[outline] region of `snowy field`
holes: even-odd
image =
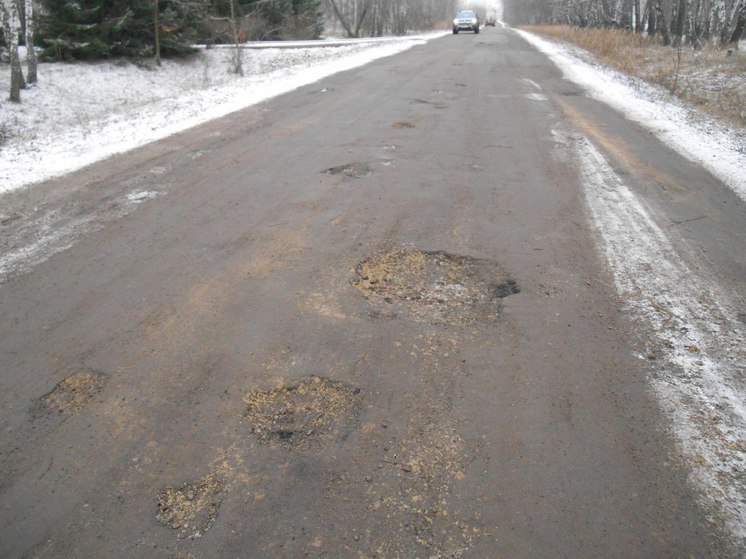
[[[422,35],[373,40],[326,41],[324,47],[311,47],[295,42],[273,47],[268,43],[252,44],[241,52],[245,78],[231,72],[233,48],[203,49],[190,61],[164,60],[159,68],[152,63],[136,65],[126,62],[69,63],[40,64],[38,84],[21,92],[22,104],[0,101],[0,193],[73,171],[114,154],[129,150],[319,80],[331,74],[363,65],[378,58],[390,56],[445,34],[438,32]],[[9,82],[9,66],[3,64],[0,68],[0,83],[5,91]]]

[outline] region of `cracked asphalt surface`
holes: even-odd
[[[348,72],[68,176],[2,197],[11,218],[2,224],[3,273],[0,282],[0,554],[4,557],[697,557],[736,556],[715,520],[697,505],[697,494],[647,383],[648,365],[634,354],[641,336],[624,314],[586,212],[578,172],[562,158],[552,127],[590,117],[597,137],[614,133],[616,154],[645,149],[660,173],[641,173],[640,183],[715,184],[712,178],[578,91],[541,55],[505,29],[485,29],[482,34],[449,36]],[[716,223],[696,221],[687,234],[710,250],[727,285],[744,296],[742,253],[743,207],[721,187],[712,186],[721,203]],[[684,189],[651,193],[651,202],[674,215],[695,214],[713,201]],[[491,265],[512,288],[498,296],[484,275]],[[363,268],[380,254],[407,254],[394,265]],[[462,316],[478,298],[480,320],[448,319]],[[380,295],[372,305],[359,283]],[[473,276],[462,262],[483,262]],[[422,255],[442,255],[429,264]]]

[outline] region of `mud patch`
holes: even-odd
[[[417,127],[413,123],[409,122],[397,122],[392,125],[392,128],[397,129],[409,129]]]
[[[368,301],[378,315],[391,317],[400,314],[406,314],[419,321],[437,324],[469,324],[477,322],[488,323],[497,319],[501,299],[520,291],[518,286],[495,262],[440,252],[426,252],[408,248],[404,248],[380,253],[358,265],[352,283]]]
[[[373,173],[371,169],[366,163],[356,162],[330,168],[325,170],[324,172],[329,175],[341,175],[352,178],[360,178],[368,176]]]
[[[105,374],[86,370],[75,373],[63,380],[50,392],[40,399],[40,404],[45,409],[67,415],[74,415],[82,411],[103,388],[108,380]]]
[[[302,379],[298,384],[281,387],[267,391],[254,391],[243,399],[249,405],[245,417],[252,425],[252,432],[261,443],[273,446],[280,446],[294,450],[306,450],[320,448],[328,444],[344,440],[357,424],[360,410],[361,400],[360,389],[339,382],[316,376],[310,376]]]
[[[224,481],[212,474],[196,481],[187,483],[177,488],[168,488],[161,492],[158,498],[156,517],[157,521],[179,532],[180,537],[198,538],[212,526],[217,518],[220,506],[226,490],[226,485]]]

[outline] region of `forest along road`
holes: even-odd
[[[15,557],[735,557],[743,554],[743,422],[738,400],[742,393],[746,221],[743,202],[713,178],[569,83],[547,59],[510,31],[486,28],[480,35],[446,36],[65,177],[4,197],[0,299],[0,556]]]

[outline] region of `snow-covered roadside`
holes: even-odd
[[[160,68],[138,67],[128,63],[66,64],[40,64],[38,86],[23,91],[21,105],[0,103],[0,136],[8,138],[0,147],[0,193],[70,172],[114,154],[138,147],[319,80],[332,74],[363,65],[376,59],[396,54],[444,34],[444,32],[374,41],[333,42],[335,46],[251,49],[243,52],[246,77],[240,78],[229,72],[231,51],[227,49],[205,49],[191,61],[165,61]],[[7,76],[0,74],[0,83],[7,83]]]
[[[553,61],[567,79],[583,87],[589,95],[617,110],[633,121],[647,128],[661,140],[687,158],[700,164],[729,187],[746,202],[746,138],[723,124],[700,114],[696,114],[659,87],[648,84],[642,80],[624,75],[605,66],[583,60],[588,54],[576,47],[548,40],[522,30],[514,30]]]

